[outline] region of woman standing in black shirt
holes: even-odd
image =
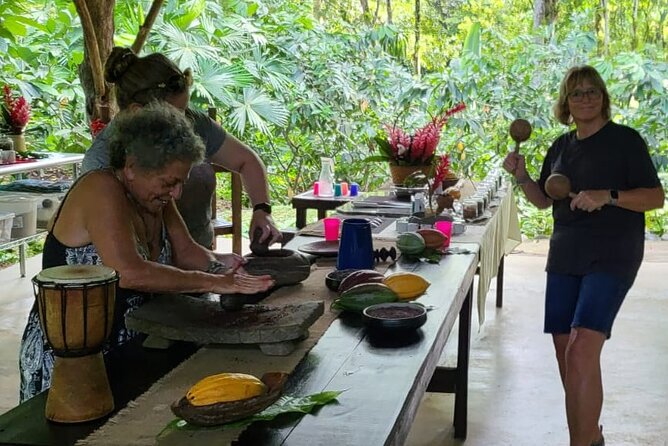
[[[539,178],[536,182],[527,175],[524,157],[512,151],[505,159],[504,168],[513,175],[530,202],[541,209],[552,206],[554,225],[546,267],[547,275],[545,321],[544,331],[552,335],[564,390],[571,446],[605,445],[599,423],[603,399],[600,358],[605,340],[610,337],[613,322],[641,264],[644,246],[644,212],[664,206],[664,194],[645,142],[634,129],[611,122],[610,100],[605,84],[597,71],[588,65],[570,68],[561,83],[559,97],[554,109],[556,118],[564,125],[574,124],[576,128],[559,137],[548,150]],[[552,173],[560,173],[569,177],[574,197],[553,201],[546,193],[545,182]]]

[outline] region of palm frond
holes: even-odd
[[[252,85],[253,81],[253,77],[244,67],[237,64],[226,65],[216,64],[210,61],[202,61],[200,64],[200,70],[195,87],[195,91],[200,95],[206,98],[209,102],[213,102],[214,98],[221,102],[227,106],[232,106],[233,101],[232,97],[234,91]]]
[[[270,134],[267,121],[279,126],[283,126],[287,123],[288,111],[278,102],[270,98],[263,92],[254,88],[244,88],[242,101],[234,101],[232,106],[233,110],[231,115],[233,125],[239,133],[243,133],[247,123],[261,132],[266,134]]]
[[[217,59],[218,51],[215,47],[210,45],[195,33],[185,33],[177,27],[171,24],[165,24],[159,29],[160,38],[164,40],[169,41],[169,45],[164,48],[165,55],[183,68],[190,67],[196,72],[198,72],[199,66],[199,60],[205,60],[209,59],[213,60]]]
[[[293,67],[290,67],[286,61],[278,59],[277,57],[264,54],[258,47],[255,47],[251,58],[244,61],[244,65],[249,72],[257,79],[264,83],[269,83],[275,91],[286,92],[293,83],[289,75],[294,71]]]

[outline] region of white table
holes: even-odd
[[[466,232],[452,237],[451,241],[453,246],[472,249],[475,244],[479,249],[480,255],[478,272],[477,307],[479,323],[483,323],[485,319],[485,308],[486,298],[493,278],[497,277],[497,307],[502,307],[504,257],[522,242],[517,208],[511,184],[507,183],[499,190],[493,201],[493,207],[486,211],[489,218],[479,223],[466,223]],[[398,235],[396,227],[393,223],[373,238],[383,240],[394,241]]]

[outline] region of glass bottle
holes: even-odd
[[[334,166],[332,158],[321,157],[321,168],[320,175],[318,180],[319,186],[319,191],[318,195],[324,197],[332,197],[334,194],[333,183],[334,185]]]

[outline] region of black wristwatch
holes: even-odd
[[[610,199],[608,203],[608,204],[613,206],[617,206],[619,196],[618,191],[619,190],[610,190]]]
[[[272,210],[271,204],[264,202],[256,204],[253,207],[253,212],[260,210],[261,210],[268,214],[271,214]]]

